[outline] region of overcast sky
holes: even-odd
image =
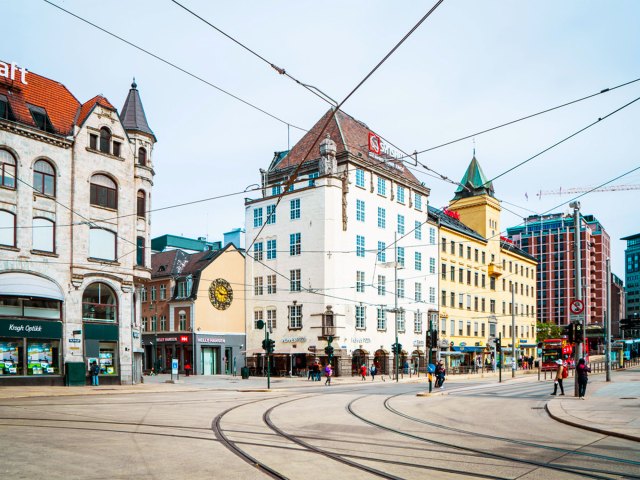
[[[420,150],[635,79],[640,77],[640,2],[632,0],[572,1],[510,1],[446,0],[342,108],[406,151]],[[149,123],[159,140],[155,150],[153,208],[240,191],[259,181],[259,168],[267,168],[275,151],[288,148],[288,127],[39,0],[3,1],[3,37],[0,57],[65,84],[82,103],[100,92],[120,109],[135,75]],[[435,2],[348,1],[301,2],[287,1],[219,2],[183,0],[184,4],[294,76],[341,100]],[[294,125],[309,129],[329,106],[168,0],[51,0],[65,8],[223,88]],[[640,101],[494,182],[496,194],[513,213],[503,211],[501,228],[511,227],[533,212],[568,211],[569,196],[536,196],[540,190],[595,186],[640,165]],[[475,138],[476,155],[489,179],[640,96],[639,82],[581,103]],[[223,232],[244,225],[243,194],[153,214],[152,236],[170,233],[221,239]],[[594,193],[581,198],[583,213],[596,215],[611,236],[613,272],[624,278],[624,243],[618,238],[640,232],[640,190]],[[467,140],[420,155],[420,162],[459,182],[472,156],[473,141]],[[430,204],[440,208],[449,202],[456,186],[418,172],[416,176],[431,188]],[[640,170],[613,184],[640,184]],[[292,146],[303,132],[290,128]]]

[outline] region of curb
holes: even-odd
[[[553,419],[561,423],[578,428],[602,434],[609,436],[621,438],[636,442],[640,442],[640,437],[623,433],[617,432],[589,426],[568,420],[553,414],[548,407],[550,402],[546,402],[545,409],[548,415]]]

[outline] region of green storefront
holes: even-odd
[[[118,350],[119,330],[117,324],[94,323],[85,321],[83,325],[84,335],[84,354],[88,371],[88,366],[95,360],[100,367],[100,383],[116,383],[120,375]]]
[[[62,323],[58,321],[48,321],[5,318],[0,321],[0,385],[15,384],[62,384],[63,369],[61,344],[62,336]]]

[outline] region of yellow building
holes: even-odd
[[[430,213],[439,223],[440,265],[439,345],[442,355],[450,357],[450,365],[472,365],[479,360],[486,363],[493,339],[502,336],[502,345],[505,358],[511,357],[511,347],[513,335],[516,340],[517,355],[533,356],[535,352],[535,335],[536,278],[537,260],[500,236],[500,202],[495,198],[492,184],[486,180],[478,162],[474,156],[448,208],[441,211],[430,207]],[[512,312],[515,319],[515,330],[512,330]]]

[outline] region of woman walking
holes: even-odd
[[[563,380],[564,376],[564,369],[567,368],[563,366],[563,362],[560,359],[556,361],[557,366],[556,377],[554,383],[554,391],[550,395],[556,395],[558,386],[560,386],[561,393],[559,395],[564,396]]]
[[[592,371],[589,366],[587,366],[584,358],[580,358],[577,368],[578,382],[578,386],[579,398],[583,400],[585,399],[586,389],[588,381],[588,373]]]
[[[331,386],[331,378],[333,373],[332,368],[332,366],[329,362],[325,368],[325,377],[326,375],[325,385]]]

